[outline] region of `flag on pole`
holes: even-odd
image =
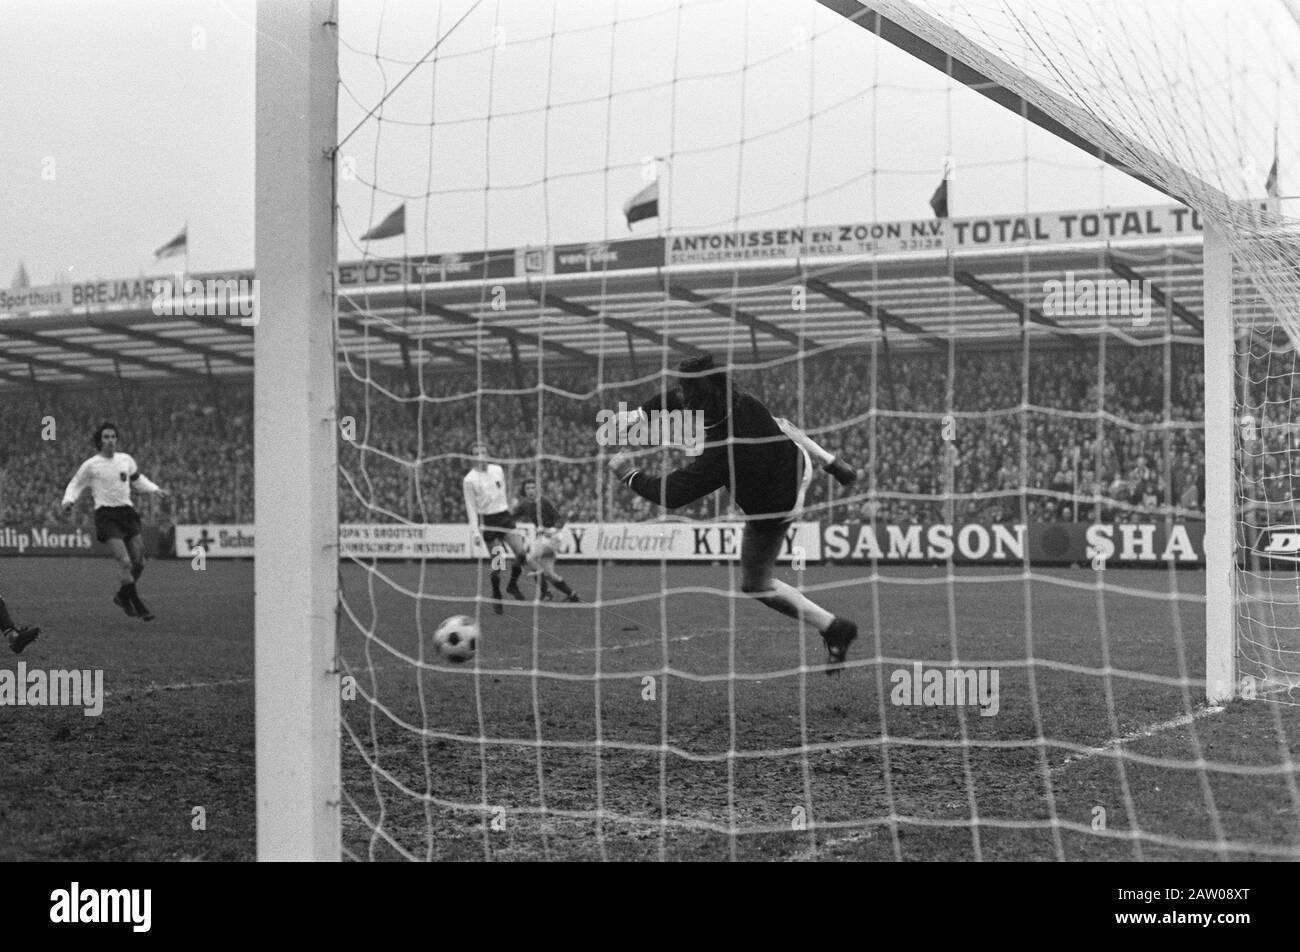
[[[949,184],[947,167],[945,167],[943,179],[930,198],[929,203],[936,218],[945,219],[949,217]]]
[[[361,236],[360,241],[378,240],[405,234],[405,204],[402,204],[379,223]]]
[[[155,261],[160,260],[180,254],[184,254],[187,250],[187,224],[177,236],[157,249],[155,253]]]
[[[20,261],[17,269],[10,285],[11,289],[25,289],[30,287],[30,282],[28,274],[22,261]]]
[[[625,202],[622,208],[630,231],[633,223],[645,219],[658,217],[659,183],[656,179]]]

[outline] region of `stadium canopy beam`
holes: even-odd
[[[207,328],[215,326],[225,331],[245,337],[252,338],[256,335],[253,326],[246,326],[241,323],[234,323],[226,321],[206,322],[195,321],[194,323],[202,327]]]
[[[406,379],[408,396],[417,394],[422,390],[420,383],[413,366],[410,353],[410,341],[402,341],[399,350]]]
[[[478,327],[485,331],[515,344],[523,343],[589,366],[596,362],[595,356],[559,342],[546,339],[544,335],[490,323],[468,313],[429,301],[417,302],[407,299],[406,306],[426,315],[441,317],[453,323]]]
[[[1054,334],[1077,348],[1083,345],[1078,336],[1065,329],[1056,321],[1049,318],[1036,309],[998,288],[963,270],[955,270],[953,276],[957,282],[1019,316],[1022,328],[1026,320],[1050,328]]]
[[[677,299],[698,305],[711,312],[733,320],[749,328],[751,332],[759,331],[790,344],[800,351],[813,351],[821,349],[816,342],[797,333],[781,327],[736,307],[708,297],[690,289],[669,283],[667,287],[669,295]]]
[[[1204,328],[1202,321],[1190,310],[1158,287],[1155,283],[1145,278],[1133,268],[1109,252],[1106,257],[1108,267],[1116,274],[1125,280],[1144,282],[1150,293],[1153,301],[1162,308],[1167,308],[1199,333],[1203,334]]]
[[[0,371],[0,378],[18,383],[24,386],[35,386],[39,384],[39,380],[35,377],[33,367],[28,363],[28,374],[24,375],[10,371]]]
[[[640,373],[637,360],[634,339],[631,334],[626,334],[625,336],[629,358],[632,373],[634,377],[639,377]]]
[[[113,361],[120,373],[120,363],[124,362],[165,374],[203,379],[203,374],[189,368],[179,367],[144,357],[122,353],[88,344],[15,329],[6,328],[3,332],[5,336],[37,344],[88,355]]]
[[[530,287],[529,294],[542,306],[551,306],[570,314],[595,320],[610,328],[651,342],[659,346],[692,356],[703,356],[706,351],[692,344],[595,310],[579,303],[551,294],[542,295]]]
[[[805,283],[809,287],[826,297],[846,307],[857,310],[880,321],[882,325],[887,324],[911,335],[921,341],[946,352],[947,344],[933,336],[923,328],[880,307],[831,285],[818,278],[808,278]]]
[[[122,324],[113,324],[91,321],[88,325],[109,334],[117,334],[162,346],[178,349],[192,354],[250,367],[254,365],[253,357],[224,351],[180,338],[174,338]]]
[[[359,319],[339,314],[339,324],[358,334],[374,336],[400,347],[414,339],[422,350],[441,355],[471,367],[476,367],[480,361],[490,365],[495,364],[495,360],[481,355],[464,353],[453,348],[412,335],[389,330],[384,327],[365,323]],[[359,311],[359,307],[340,297],[339,304],[341,308],[347,306]]]
[[[1193,203],[1188,196],[1201,194],[1225,206],[1231,203],[1224,193],[1064,97],[1007,60],[974,43],[952,27],[907,0],[818,0],[823,6],[1075,147],[1187,206],[1203,210],[1205,202]],[[1154,178],[1138,170],[1120,156],[1133,155],[1146,168],[1158,171]],[[1002,81],[992,78],[996,74],[1006,78]]]
[[[515,387],[519,392],[519,399],[522,418],[528,419],[529,411],[527,396],[524,392],[527,388],[524,379],[522,363],[517,342],[514,337],[509,337],[508,341]]]
[[[113,375],[100,371],[33,354],[16,353],[6,349],[0,349],[0,358],[14,363],[45,367],[63,373],[70,373],[75,375],[117,383],[117,378]],[[7,328],[2,334],[11,333]]]

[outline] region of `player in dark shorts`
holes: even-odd
[[[582,601],[556,569],[556,562],[559,544],[558,536],[565,524],[558,511],[548,498],[539,495],[537,480],[528,477],[521,485],[521,496],[511,513],[517,518],[533,524],[536,528],[535,538],[527,553],[529,565],[536,567],[538,578],[538,599],[542,601],[552,601],[553,597],[549,592],[548,583],[565,595],[567,602],[576,603]]]
[[[510,511],[496,514],[485,515],[481,516],[480,531],[489,550],[495,545],[504,543],[507,537],[518,528]]]
[[[120,507],[100,507],[95,510],[94,518],[97,540],[101,543],[107,543],[115,539],[126,542],[140,535],[142,524],[139,514],[132,505]]]
[[[41,631],[40,627],[20,627],[15,624],[9,612],[3,597],[0,597],[0,632],[14,653],[21,653],[25,647],[37,638]]]
[[[468,524],[472,533],[481,536],[484,545],[491,555],[491,580],[493,612],[503,614],[500,578],[506,552],[514,556],[506,592],[518,601],[525,598],[518,584],[526,558],[525,546],[522,534],[518,532],[509,506],[506,474],[500,465],[490,462],[486,443],[474,443],[471,451],[475,460],[474,465],[464,478],[463,487]]]
[[[155,617],[138,594],[137,584],[146,566],[140,518],[131,503],[133,490],[165,496],[166,492],[142,474],[132,456],[118,450],[119,431],[115,424],[106,421],[95,430],[91,438],[98,452],[82,464],[68,485],[63,500],[65,511],[70,511],[85,490],[91,489],[95,507],[94,521],[98,541],[107,545],[120,570],[119,587],[112,601],[129,616],[150,622]]]
[[[773,577],[773,571],[789,528],[800,512],[813,471],[812,460],[757,398],[733,387],[725,370],[716,367],[710,355],[685,360],[678,369],[684,375],[680,389],[662,393],[639,407],[642,414],[657,410],[702,411],[705,435],[703,451],[686,466],[660,478],[641,471],[630,452],[619,452],[608,463],[614,475],[642,497],[667,509],[677,509],[725,487],[747,518],[741,543],[742,591],[782,614],[812,624],[825,640],[830,662],[827,673],[836,673],[858,633],[856,623],[833,615],[792,586]]]

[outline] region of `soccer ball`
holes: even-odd
[[[436,649],[443,658],[454,663],[461,663],[471,660],[475,655],[480,632],[473,619],[463,615],[455,615],[444,620],[435,631],[433,638]]]

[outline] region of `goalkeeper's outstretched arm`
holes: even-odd
[[[689,465],[659,478],[641,471],[631,454],[624,450],[611,458],[608,465],[616,477],[644,499],[670,510],[679,508],[706,496],[725,485],[729,463],[727,447],[719,446],[706,451]]]

